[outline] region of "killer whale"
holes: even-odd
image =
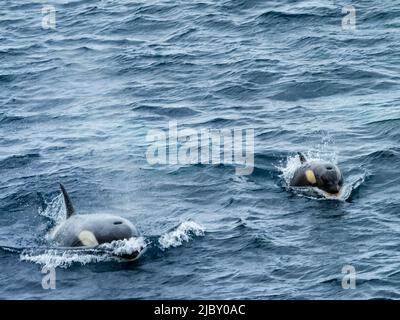
[[[293,177],[290,181],[289,185],[295,187],[315,187],[321,190],[326,192],[331,195],[337,195],[340,191],[343,185],[344,179],[342,174],[339,168],[334,164],[329,162],[323,161],[308,161],[302,153],[298,153],[301,162],[301,166],[295,170]]]
[[[56,227],[52,234],[52,238],[59,246],[66,247],[88,247],[92,248],[105,243],[110,243],[117,240],[127,240],[134,237],[139,237],[140,235],[136,227],[128,220],[119,216],[108,214],[77,214],[73,205],[71,199],[64,186],[60,183],[60,188],[63,196],[66,212],[66,220]],[[135,258],[139,253],[136,252],[131,256],[124,258]]]

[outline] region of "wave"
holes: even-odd
[[[379,136],[382,137],[386,138],[390,138],[396,141],[398,141],[400,137],[400,118],[389,118],[391,119],[386,119],[374,121],[367,123],[365,126],[368,131],[374,134],[375,137]]]
[[[332,96],[338,94],[342,95],[362,86],[354,84],[350,85],[346,83],[341,83],[333,81],[323,80],[318,80],[314,81],[301,81],[303,82],[295,81],[293,84],[293,81],[281,84],[282,89],[277,93],[270,97],[276,100],[289,101],[287,102],[295,101],[303,99],[309,99],[313,98],[322,97]]]
[[[163,235],[157,240],[159,244],[161,249],[165,250],[171,247],[176,247],[180,246],[185,242],[189,242],[193,236],[204,236],[205,231],[204,227],[192,221],[187,221],[180,224],[178,228]]]
[[[2,160],[0,160],[0,169],[13,169],[23,167],[28,165],[33,161],[39,158],[40,157],[40,153],[27,153],[29,154],[21,155],[16,155],[8,157]]]
[[[44,249],[40,248],[24,249],[20,254],[20,260],[23,261],[31,262],[52,268],[60,267],[63,268],[67,268],[74,264],[86,265],[90,263],[126,261],[125,257],[129,257],[128,260],[136,260],[143,254],[147,246],[145,238],[139,237],[126,240],[120,240],[100,245],[95,248],[58,248]]]
[[[2,115],[0,118],[0,124],[11,124],[11,123],[24,120],[25,118],[21,116],[12,116]]]
[[[74,264],[78,263],[84,265],[91,263],[104,262],[118,259],[107,253],[100,253],[96,251],[87,251],[83,250],[79,251],[74,250],[68,251],[61,251],[56,249],[52,249],[46,250],[42,253],[37,253],[37,249],[29,249],[23,251],[20,255],[20,260],[34,263],[51,268],[67,268]]]
[[[256,16],[255,21],[259,24],[263,24],[270,25],[274,23],[285,22],[293,22],[291,23],[300,22],[303,24],[321,20],[323,18],[325,19],[325,23],[327,23],[327,19],[335,18],[336,14],[335,10],[333,8],[321,7],[315,7],[314,10],[308,10],[303,12],[297,11],[290,12],[286,11],[270,10]]]
[[[0,74],[0,82],[5,82],[3,83],[11,82],[16,79],[16,75],[12,74]]]
[[[192,34],[197,32],[198,30],[198,29],[193,27],[189,27],[174,33],[172,33],[166,41],[172,43],[177,42],[181,40],[189,38]]]
[[[248,83],[248,85],[244,84],[224,84],[224,87],[215,91],[215,94],[226,98],[239,99],[247,99],[250,97],[252,97],[260,91],[256,89],[248,86],[252,83]]]
[[[160,115],[164,116],[173,117],[183,117],[192,116],[197,114],[199,113],[195,110],[189,107],[161,107],[155,106],[144,105],[133,108],[134,111]]]
[[[363,156],[360,158],[362,162],[369,164],[377,163],[381,165],[386,161],[395,161],[396,164],[398,162],[396,161],[400,156],[400,148],[392,147],[394,148],[390,148],[382,150],[378,150],[367,154],[367,155]]]

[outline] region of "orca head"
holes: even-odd
[[[314,171],[316,174],[317,187],[322,190],[330,194],[335,194],[339,193],[343,185],[344,180],[342,174],[340,170],[336,165],[329,163],[321,163]]]

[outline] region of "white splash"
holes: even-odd
[[[146,238],[142,237],[137,237],[139,238],[131,238],[127,240],[117,240],[110,243],[105,243],[98,246],[99,249],[104,249],[109,250],[115,255],[120,256],[127,255],[131,255],[136,252],[141,253],[144,251],[147,246]]]
[[[293,156],[288,156],[286,163],[281,165],[276,168],[282,172],[281,176],[284,180],[287,185],[289,185],[290,181],[293,177],[294,173],[301,165],[300,157],[297,155]]]
[[[165,234],[161,236],[158,240],[159,244],[163,250],[167,249],[171,247],[176,247],[181,246],[183,242],[187,242],[191,240],[193,235],[196,236],[204,236],[205,232],[205,228],[203,226],[192,221],[187,221],[180,224],[176,229]]]
[[[117,259],[110,254],[104,253],[84,253],[77,251],[68,251],[68,250],[61,252],[58,250],[49,249],[42,253],[37,254],[31,250],[26,250],[21,253],[20,258],[23,261],[31,262],[51,268],[58,268],[56,267],[66,268],[70,267],[72,264],[77,263],[84,265],[91,263],[110,261]]]
[[[38,213],[39,211],[39,215],[43,216],[53,221],[57,224],[64,220],[66,216],[66,211],[62,194],[59,194],[49,202],[46,202],[46,207],[45,209],[39,208]]]
[[[31,262],[53,268],[59,267],[63,268],[67,268],[74,264],[78,264],[85,265],[91,263],[114,261],[122,261],[121,257],[125,255],[131,255],[137,252],[138,254],[133,260],[138,258],[145,250],[147,246],[145,238],[139,237],[126,240],[120,240],[100,245],[95,248],[53,249],[48,249],[38,253],[38,250],[30,249],[24,250],[20,255],[20,260]]]

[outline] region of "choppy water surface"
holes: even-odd
[[[400,174],[399,1],[356,1],[356,31],[342,30],[343,1],[261,1],[254,0],[208,1],[56,1],[56,30],[41,27],[43,1],[4,1],[0,3],[0,283],[0,298],[7,299],[241,298],[262,299],[289,299],[400,298],[400,201],[399,192]],[[149,165],[146,159],[146,134],[151,129],[166,129],[171,120],[176,120],[179,127],[196,129],[253,128],[255,133],[255,170],[250,176],[237,176],[232,165]],[[64,215],[58,182],[66,185],[80,213],[107,212],[123,216],[136,224],[143,237],[92,251],[78,250],[64,251],[49,247],[48,234]],[[342,167],[346,187],[338,200],[289,189],[286,183],[298,164],[296,151],[302,151],[312,158],[330,160]],[[55,266],[57,271],[57,290],[44,290],[41,285],[43,266]],[[342,290],[343,265],[353,265],[357,272],[356,290]],[[121,261],[108,253],[123,252],[143,248],[142,256],[134,262]]]

